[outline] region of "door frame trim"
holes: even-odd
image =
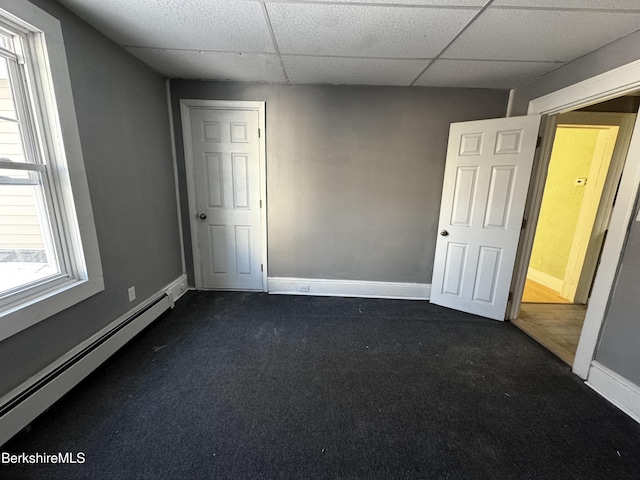
[[[640,122],[636,122],[631,138],[615,207],[612,212],[608,235],[603,248],[602,261],[595,278],[592,295],[585,319],[573,366],[573,373],[586,380],[595,353],[600,333],[603,325],[629,228],[636,207],[640,180]],[[567,112],[593,104],[602,102],[640,89],[640,59],[630,63],[529,101],[528,114],[541,114],[552,115]],[[515,277],[514,300],[508,312],[511,319],[517,317],[520,306],[528,257],[531,250],[536,222],[531,220],[523,233],[523,243],[520,248],[525,261],[519,262]],[[552,134],[543,136],[541,163],[531,184],[534,188],[545,181],[546,171],[543,164],[549,161],[553,139]],[[533,198],[533,208],[541,199],[542,189],[536,187]],[[556,122],[548,122],[548,127],[557,122],[557,115]],[[551,133],[547,127],[545,134]],[[536,214],[534,209],[530,213]]]
[[[265,113],[266,105],[265,101],[239,101],[188,99],[180,99],[180,105],[183,139],[188,200],[189,220],[191,239],[195,286],[197,290],[204,290],[197,224],[196,220],[197,214],[195,184],[195,169],[193,155],[190,118],[191,109],[233,110],[240,111],[257,111],[259,128],[261,133],[259,137],[260,199],[262,206],[260,214],[261,220],[261,262],[263,266],[262,275],[262,292],[268,292],[267,233],[267,218],[266,151],[266,133],[265,129],[266,119]]]

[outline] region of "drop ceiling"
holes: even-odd
[[[158,72],[169,78],[206,79],[299,84],[319,83],[363,85],[443,86],[510,89],[519,86],[586,54],[640,29],[640,0],[232,0],[57,0]]]

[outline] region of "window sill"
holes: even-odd
[[[70,307],[79,303],[104,290],[104,281],[102,275],[86,280],[70,280],[28,300],[23,302],[0,313],[0,341],[18,333]]]

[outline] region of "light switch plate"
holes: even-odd
[[[575,181],[574,185],[577,186],[585,186],[587,183],[587,178],[577,178]]]

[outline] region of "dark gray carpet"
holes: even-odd
[[[81,465],[0,465],[1,479],[512,479],[640,479],[640,426],[583,385],[569,368],[510,324],[491,321],[433,306],[426,302],[277,296],[237,293],[191,293],[31,426],[1,449],[12,452],[85,452],[86,462]]]

